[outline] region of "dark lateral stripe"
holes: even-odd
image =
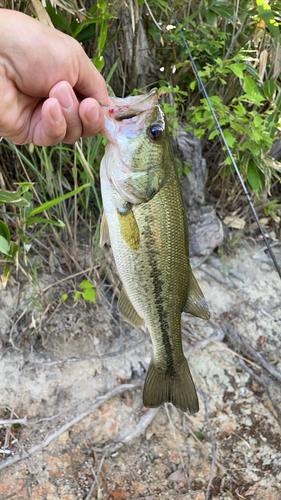
[[[173,377],[176,375],[173,356],[172,348],[169,335],[169,325],[167,319],[168,315],[163,306],[164,302],[163,287],[164,282],[161,279],[161,271],[158,266],[158,262],[160,253],[155,246],[155,242],[152,231],[151,232],[152,221],[148,215],[145,218],[145,224],[143,233],[144,239],[144,243],[146,247],[149,259],[150,275],[153,285],[156,308],[161,327],[162,339],[164,345],[166,356],[166,375]]]

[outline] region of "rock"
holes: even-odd
[[[181,179],[181,185],[183,197],[186,208],[200,206],[205,204],[205,197],[207,174],[207,168],[205,159],[202,156],[202,149],[200,141],[197,137],[195,137],[192,131],[188,132],[184,131],[182,126],[178,130],[176,137],[172,137],[172,143],[175,156],[178,158],[181,167],[184,167],[184,162],[187,162],[191,172],[187,175],[184,174]]]
[[[209,254],[215,247],[222,245],[224,237],[223,227],[222,223],[217,216],[213,207],[211,206],[200,206],[202,207],[192,209],[187,211],[188,226],[189,232],[189,244],[190,258],[196,255],[200,255],[204,256]]]

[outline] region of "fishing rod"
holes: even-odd
[[[241,184],[252,211],[262,235],[272,260],[281,280],[281,270],[279,266],[275,256],[271,248],[261,224],[245,184],[236,163],[231,151],[229,147],[222,129],[209,97],[203,82],[201,78],[195,62],[193,58],[185,37],[183,33],[176,15],[174,11],[170,0],[168,0],[169,5],[183,40],[184,44],[186,48],[196,76],[200,85],[202,91],[207,101],[224,144],[226,148]]]

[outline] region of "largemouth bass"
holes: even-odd
[[[196,413],[199,408],[198,400],[192,377],[182,348],[181,329],[181,313],[186,312],[198,317],[206,319],[210,317],[207,305],[202,292],[192,272],[189,261],[187,220],[165,115],[158,104],[157,89],[153,89],[149,94],[122,99],[112,98],[114,105],[112,109],[104,109],[105,119],[104,135],[109,139],[101,165],[101,184],[104,212],[101,227],[101,245],[110,240],[116,264],[123,286],[118,302],[118,308],[121,314],[133,324],[139,326],[145,321],[151,336],[153,347],[153,355],[148,371],[143,392],[143,402],[146,407],[157,407],[166,402],[170,402],[182,410]]]

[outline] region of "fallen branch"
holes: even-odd
[[[210,475],[209,481],[206,492],[206,500],[209,500],[210,488],[211,488],[214,475],[214,471],[216,460],[216,452],[215,447],[214,438],[212,430],[210,423],[208,409],[207,399],[208,395],[205,392],[201,391],[199,391],[203,393],[205,410],[206,416],[207,425],[209,430],[212,447],[212,459]]]
[[[86,498],[85,499],[85,500],[89,500],[93,491],[96,483],[98,485],[98,489],[100,490],[100,486],[98,481],[98,477],[100,473],[103,463],[105,456],[106,455],[104,455],[101,460],[97,473],[97,475],[94,470],[93,468],[92,471],[94,477],[94,481]]]
[[[155,408],[148,411],[142,416],[137,425],[134,426],[133,429],[130,429],[121,434],[119,434],[115,440],[117,442],[127,443],[142,434],[143,434],[146,429],[150,424],[156,415],[159,409],[160,408]]]
[[[229,328],[225,330],[225,335],[232,345],[236,346],[238,345],[243,353],[245,355],[251,358],[258,364],[264,368],[267,372],[279,382],[281,383],[281,373],[276,370],[271,363],[266,360],[263,356],[244,341],[240,335],[236,331],[232,331],[231,332]]]
[[[173,436],[178,452],[178,453],[181,463],[184,473],[186,479],[188,480],[188,472],[185,467],[184,462],[180,448],[178,441],[176,436],[175,427],[172,421],[169,411],[168,407],[168,403],[165,403],[164,405],[168,418],[171,429]]]
[[[138,380],[134,383],[130,384],[124,384],[119,386],[115,388],[111,391],[104,395],[99,397],[96,402],[92,405],[84,412],[78,415],[72,420],[64,425],[57,431],[49,435],[40,443],[30,448],[25,452],[21,455],[16,455],[11,459],[7,461],[0,465],[0,470],[5,468],[16,463],[21,460],[28,457],[36,452],[45,448],[53,441],[74,425],[76,424],[85,418],[96,409],[100,407],[103,403],[107,401],[111,398],[128,390],[132,390],[138,387],[143,385],[143,381]]]
[[[240,360],[240,362],[245,369],[259,385],[261,385],[267,393],[270,400],[276,412],[279,423],[281,426],[281,409],[276,399],[271,393],[269,389],[268,384],[259,376],[242,360]]]

